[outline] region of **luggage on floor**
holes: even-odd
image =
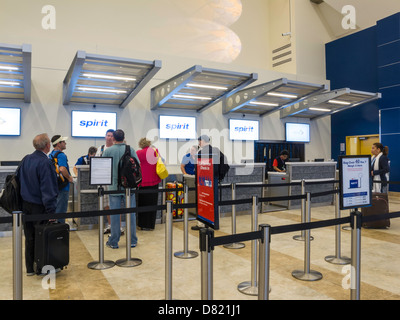
[[[369,216],[389,213],[389,207],[388,194],[384,193],[372,193],[372,207],[366,207],[361,209],[362,216]],[[363,222],[362,226],[366,228],[386,228],[390,227],[390,219],[385,219],[381,220],[367,222]]]
[[[179,204],[183,204],[184,202],[184,194],[183,190],[179,191],[176,191],[166,192],[166,200],[171,200],[174,204],[178,203]],[[182,189],[184,184],[180,183],[167,183],[166,186],[167,189],[173,189],[177,188]],[[178,209],[178,213],[176,209],[173,210],[173,218],[178,219],[176,218],[181,218],[183,215],[183,210],[185,209]]]
[[[35,225],[35,239],[34,262],[34,271],[38,274],[42,273],[42,268],[47,265],[54,267],[54,269],[63,268],[68,265],[69,261],[69,225],[65,223],[50,223],[46,224]]]

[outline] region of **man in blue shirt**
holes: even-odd
[[[97,150],[97,148],[93,146],[89,148],[88,153],[89,154],[80,157],[75,164],[75,165],[73,168],[73,170],[76,176],[78,174],[76,166],[79,165],[89,165],[90,163],[90,158],[96,156]]]
[[[192,146],[189,153],[184,156],[181,162],[181,170],[183,174],[194,175],[195,175],[195,169],[196,161],[195,157],[197,153],[197,146]]]
[[[46,213],[50,214],[55,213],[57,201],[58,187],[56,174],[54,168],[46,155],[50,150],[50,140],[47,134],[40,134],[35,137],[33,141],[33,145],[36,150],[31,154],[25,157],[17,173],[18,178],[21,186],[21,196],[23,200],[23,210],[24,214],[41,214]],[[27,275],[34,275],[34,270],[33,266],[34,260],[35,236],[35,225],[41,223],[40,221],[24,222],[25,242],[25,259]]]
[[[71,183],[73,182],[73,178],[70,174],[68,163],[68,159],[64,152],[63,152],[66,148],[66,141],[68,138],[60,135],[56,135],[52,137],[51,142],[54,148],[54,150],[50,153],[49,158],[54,158],[57,154],[59,169],[64,178]],[[57,202],[56,213],[66,213],[68,208],[69,190],[69,182],[63,189],[59,190],[59,194],[57,198]],[[59,219],[59,222],[64,223],[66,219]]]

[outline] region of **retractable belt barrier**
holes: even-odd
[[[270,236],[275,234],[307,230],[350,223],[353,230],[352,235],[356,240],[352,241],[352,266],[356,271],[355,290],[351,289],[351,299],[359,299],[359,274],[360,246],[359,241],[362,222],[369,222],[400,217],[400,212],[382,214],[366,217],[362,217],[360,213],[356,211],[351,213],[350,217],[332,219],[328,220],[273,227],[266,225],[259,225],[260,230],[239,234],[235,234],[214,238],[212,229],[201,229],[200,234],[200,247],[202,262],[202,299],[212,299],[212,271],[209,270],[212,265],[212,257],[205,257],[211,254],[215,246],[224,245],[246,241],[260,242],[259,265],[259,284],[257,288],[259,299],[268,299],[270,290],[269,283],[269,246]],[[13,223],[13,245],[14,299],[22,299],[22,226],[24,222],[69,218],[96,217],[101,217],[105,215],[128,214],[138,212],[146,212],[152,210],[167,210],[169,215],[172,209],[181,209],[196,208],[197,203],[174,204],[169,202],[163,205],[103,210],[98,210],[64,213],[27,215],[18,210],[9,217],[0,217],[0,223]],[[309,199],[339,193],[338,189],[317,193],[275,197],[263,197],[257,199],[259,203],[264,202],[303,199]],[[301,185],[302,181],[285,184],[235,184],[240,188],[281,187],[287,185]],[[220,201],[219,206],[246,204],[254,203],[254,199],[237,199],[225,201]],[[317,181],[305,182],[309,184],[328,184],[340,182],[335,180]],[[134,194],[153,192],[156,190],[148,190],[134,189]],[[116,190],[118,191],[103,191],[103,194],[120,194],[127,191]],[[183,190],[187,192],[194,188],[175,188],[173,192]],[[128,251],[126,259],[121,259],[125,263],[132,260]],[[171,192],[171,189],[158,189],[157,192]],[[387,184],[400,184],[400,182],[394,182],[388,181]],[[218,187],[220,188],[232,187],[232,184]],[[166,299],[171,298],[170,294],[166,294]],[[187,244],[183,253],[187,252]],[[203,273],[203,267],[208,269]],[[103,263],[103,259],[98,259]]]

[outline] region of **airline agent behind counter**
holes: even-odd
[[[273,163],[272,167],[273,166],[274,171],[281,172],[285,172],[286,170],[285,163],[289,156],[289,152],[287,150],[283,150],[278,157],[274,159]]]

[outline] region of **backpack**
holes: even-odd
[[[55,169],[57,177],[58,189],[59,190],[61,190],[65,188],[69,183],[69,182],[62,174],[59,169],[58,159],[58,155],[62,152],[60,151],[58,151],[53,154],[55,155],[50,155],[50,159]]]
[[[19,169],[22,164],[22,160],[17,169],[15,173],[10,175],[7,175],[3,190],[1,194],[0,201],[0,206],[11,215],[13,211],[22,211],[22,203],[23,201],[20,192],[20,184],[19,179],[17,176]]]
[[[141,183],[142,179],[142,175],[140,165],[137,159],[131,155],[130,146],[126,145],[125,152],[119,161],[118,166],[118,187],[129,188],[137,188],[140,183]]]

